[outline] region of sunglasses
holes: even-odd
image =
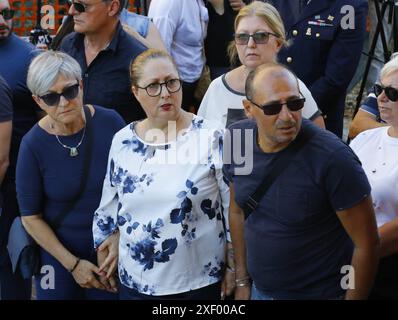
[[[103,2],[103,0],[97,1],[99,2],[89,4],[85,4],[71,0],[68,0],[69,4],[72,5],[73,5],[74,9],[80,13],[81,13],[85,12],[91,5],[99,4],[97,3]]]
[[[244,33],[240,33],[234,34],[234,36],[236,44],[241,45],[247,45],[249,41],[250,37],[252,37],[254,42],[257,44],[265,44],[269,41],[269,36],[272,35],[278,38],[279,38],[279,36],[275,34],[268,32],[263,31],[265,32],[257,32],[253,34]]]
[[[390,101],[394,102],[398,101],[398,90],[394,88],[389,86],[385,87],[381,85],[377,84],[375,84],[373,88],[374,93],[376,96],[377,98],[384,90],[385,94]]]
[[[279,114],[284,104],[285,105],[286,105],[289,110],[292,111],[297,111],[301,110],[304,106],[305,100],[305,98],[297,98],[299,99],[289,100],[284,103],[276,103],[266,104],[261,106],[252,101],[248,99],[248,100],[259,108],[262,109],[265,115],[275,115]]]
[[[68,101],[72,100],[77,97],[79,90],[79,83],[75,84],[64,88],[62,93],[60,93],[52,92],[42,96],[38,97],[45,102],[48,106],[58,106],[61,96],[62,96]]]
[[[5,9],[4,9],[0,11],[0,15],[4,17],[3,18],[6,20],[9,20],[13,18],[15,11],[8,8],[7,8]]]

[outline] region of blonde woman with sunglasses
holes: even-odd
[[[213,81],[204,97],[197,114],[203,117],[221,122],[225,126],[245,118],[242,101],[245,97],[245,83],[248,74],[258,66],[265,63],[275,61],[278,52],[282,47],[286,45],[284,25],[278,12],[271,4],[255,1],[249,5],[242,8],[239,12],[235,20],[234,28],[235,30],[234,41],[230,44],[229,53],[231,64],[236,63],[237,58],[242,65],[223,75]],[[324,123],[317,105],[305,84],[299,80],[300,90],[306,100],[303,110],[303,116],[313,121],[321,127],[324,127]]]

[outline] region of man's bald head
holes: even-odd
[[[258,84],[256,80],[261,77],[261,83],[267,82],[269,86],[273,86],[274,83],[282,80],[288,82],[297,87],[297,91],[299,92],[299,87],[297,78],[294,73],[284,66],[278,63],[270,62],[259,66],[249,73],[246,81],[245,88],[246,96],[249,100],[253,100],[256,94],[256,90],[261,89]]]

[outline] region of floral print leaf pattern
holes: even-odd
[[[180,198],[184,198],[187,194],[187,192],[186,191],[182,191],[178,193],[177,197]]]
[[[193,182],[192,181],[188,179],[186,182],[186,184],[187,188],[191,189],[193,186]]]
[[[171,223],[176,224],[178,224],[182,222],[185,218],[185,213],[180,209],[173,209],[171,213],[170,214]]]
[[[201,210],[208,216],[210,220],[214,218],[215,216],[215,210],[216,209],[212,208],[212,201],[210,199],[206,199],[202,201],[201,206]]]
[[[174,237],[173,239],[167,239],[162,242],[162,251],[157,251],[154,257],[154,260],[157,262],[166,262],[170,260],[170,255],[174,254],[175,251],[177,247],[177,241]]]
[[[130,139],[127,139],[122,141],[122,143],[125,147],[130,148],[133,152],[137,153],[142,156],[145,156],[147,150],[147,146],[146,146],[139,140],[134,136]]]
[[[123,216],[119,216],[117,217],[118,221],[118,225],[120,226],[122,226],[127,222],[126,220]]]
[[[132,226],[133,230],[136,230],[140,224],[138,222],[134,222],[134,224]]]

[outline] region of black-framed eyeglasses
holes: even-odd
[[[300,98],[289,100],[284,103],[273,103],[261,105],[259,105],[251,100],[247,99],[256,106],[261,109],[262,109],[265,115],[275,115],[279,114],[284,104],[285,105],[286,105],[289,110],[292,111],[297,111],[301,110],[304,106],[305,100],[307,100],[303,97],[304,98]]]
[[[82,13],[86,11],[91,5],[94,5],[104,1],[105,0],[101,0],[94,3],[88,4],[86,4],[74,1],[75,0],[68,0],[69,4],[72,5],[73,5],[74,9],[80,13]]]
[[[161,93],[162,87],[164,84],[166,88],[170,94],[179,91],[181,87],[182,83],[180,79],[170,79],[162,83],[152,83],[145,87],[141,87],[137,85],[137,87],[141,89],[145,89],[148,95],[152,97],[155,97],[160,95]]]
[[[5,20],[9,20],[13,18],[15,11],[8,8],[6,8],[0,11],[0,15],[3,16],[3,17]]]
[[[269,36],[272,35],[278,38],[279,38],[279,36],[273,33],[268,32],[264,31],[260,31],[262,32],[257,32],[253,34],[243,33],[238,33],[234,34],[234,36],[236,44],[241,45],[247,45],[249,41],[250,37],[252,37],[254,42],[257,44],[264,44],[268,43],[269,39]]]
[[[62,96],[67,100],[69,101],[74,99],[77,97],[79,90],[79,83],[78,83],[68,86],[63,89],[62,93],[51,92],[42,96],[38,97],[45,102],[48,106],[58,106],[61,96]]]
[[[398,101],[398,89],[396,89],[390,86],[385,87],[379,84],[375,84],[373,88],[374,93],[376,96],[377,97],[384,91],[386,96],[390,101],[394,102]]]

